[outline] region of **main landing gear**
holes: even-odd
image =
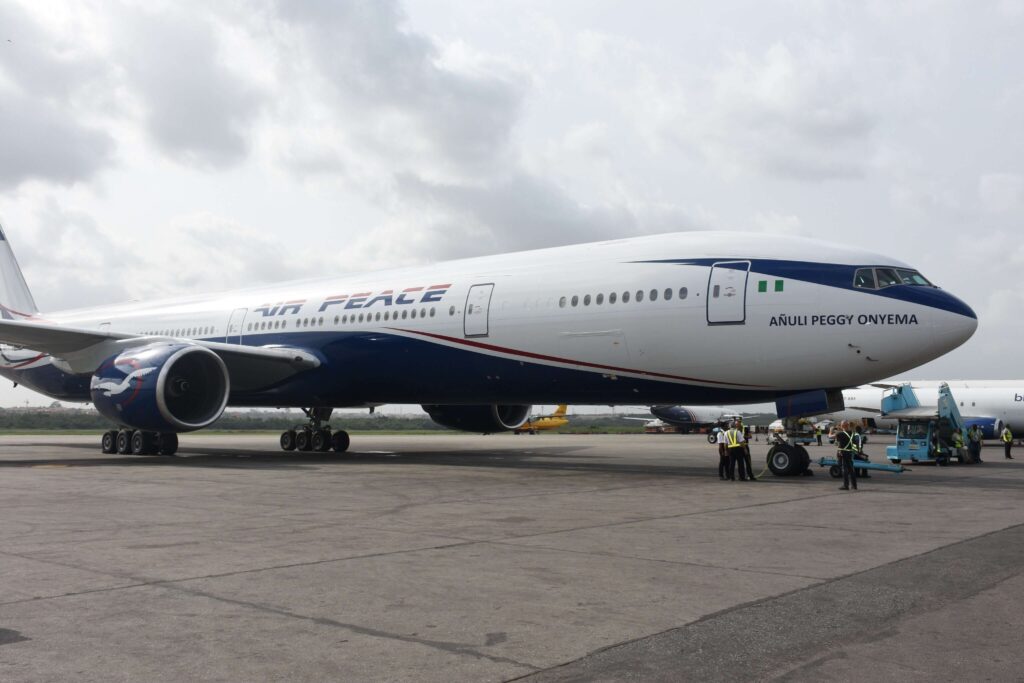
[[[178,448],[178,437],[176,433],[170,432],[165,433],[141,430],[122,429],[106,431],[102,436],[101,447],[103,453],[108,454],[161,455],[170,456],[175,454]]]
[[[302,408],[308,419],[308,424],[299,425],[282,433],[280,439],[281,448],[287,452],[292,450],[326,452],[330,450],[340,453],[345,452],[351,443],[348,433],[343,430],[332,430],[330,425],[324,423],[330,418],[333,408]]]

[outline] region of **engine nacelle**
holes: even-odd
[[[103,363],[93,376],[90,385],[92,401],[100,413],[114,422],[137,429],[177,432],[197,430],[209,425],[221,416],[227,404],[230,385],[226,366],[218,355],[205,347],[176,343],[159,342],[129,349]]]
[[[977,426],[981,428],[983,438],[988,439],[998,438],[1004,426],[1003,421],[997,418],[964,418],[964,423],[967,428]]]
[[[422,405],[433,421],[447,428],[484,434],[514,430],[524,424],[530,416],[531,405]]]

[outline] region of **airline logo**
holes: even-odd
[[[327,297],[319,303],[316,311],[363,309],[379,306],[384,307],[440,302],[451,286],[451,283],[406,288],[396,293],[391,289],[378,292],[360,292],[349,294],[340,294]],[[278,302],[273,304],[265,303],[254,309],[254,313],[261,313],[263,317],[279,316],[290,314],[299,314],[308,300],[304,299]]]

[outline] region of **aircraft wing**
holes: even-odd
[[[79,329],[50,324],[5,320],[0,320],[0,343],[36,351],[62,361],[71,371],[82,374],[94,372],[100,363],[126,349],[156,342],[173,342],[206,347],[218,354],[225,363],[229,373],[232,389],[244,391],[271,385],[299,372],[317,367],[321,364],[317,356],[301,348],[282,346],[259,347],[168,337],[141,337],[117,332]]]

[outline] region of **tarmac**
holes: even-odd
[[[715,451],[700,435],[520,435],[355,436],[349,454],[300,454],[277,451],[275,435],[200,435],[184,435],[176,458],[101,455],[98,436],[1,436],[0,449],[0,681],[667,681],[1024,680],[1024,654],[1018,644],[1024,621],[1024,465],[989,446],[983,465],[918,466],[903,474],[874,473],[856,492],[842,492],[822,468],[813,477],[777,478],[766,472],[758,482],[720,482]],[[866,450],[879,461],[886,441],[874,437]],[[765,443],[753,444],[755,464],[764,465]],[[832,454],[831,447],[811,447],[812,458]]]

